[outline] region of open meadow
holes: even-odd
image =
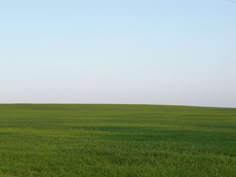
[[[236,177],[236,109],[174,106],[130,105],[22,105],[0,105],[0,177]]]

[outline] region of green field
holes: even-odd
[[[236,109],[211,108],[172,106],[123,105],[0,105],[0,177],[236,177]]]

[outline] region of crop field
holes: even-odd
[[[236,109],[174,106],[129,105],[25,105],[0,105],[0,177],[236,177]]]

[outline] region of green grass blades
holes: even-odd
[[[121,105],[0,105],[0,177],[236,177],[236,109],[190,107],[174,106]]]

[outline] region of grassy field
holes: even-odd
[[[210,108],[171,106],[120,105],[0,105],[0,177],[236,177],[236,109]]]

